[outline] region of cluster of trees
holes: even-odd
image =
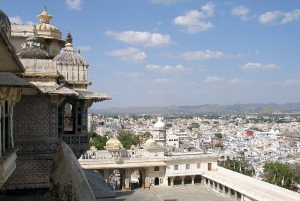
[[[255,169],[249,164],[243,161],[238,161],[234,159],[232,160],[228,158],[226,162],[224,163],[220,161],[219,164],[219,165],[223,167],[239,173],[249,176],[253,176],[255,173]]]
[[[193,123],[188,127],[186,127],[190,130],[192,130],[192,128],[199,128],[200,127],[199,123]]]
[[[89,146],[93,146],[95,147],[99,150],[104,150],[104,146],[106,146],[106,143],[108,139],[107,138],[107,137],[99,135],[92,131],[90,133],[91,140],[89,144],[91,145]]]
[[[126,149],[130,149],[131,145],[139,145],[140,143],[139,136],[135,135],[132,131],[118,130],[118,134],[117,139],[122,143],[124,148]]]
[[[274,184],[288,189],[295,190],[296,188],[295,183],[300,183],[300,165],[298,164],[285,164],[277,162],[266,162],[264,166],[264,179],[266,182]]]
[[[222,138],[222,134],[221,133],[217,133],[216,132],[215,137],[220,138]]]
[[[131,145],[139,145],[140,143],[139,136],[135,135],[132,131],[119,130],[118,133],[117,139],[122,143],[124,148],[126,149],[130,149]],[[102,136],[95,133],[96,132],[91,131],[90,134],[91,139],[90,144],[90,146],[94,146],[99,150],[104,150],[104,148],[106,145],[106,143],[111,136],[107,138],[106,136]],[[147,136],[149,139],[151,134],[149,132],[144,134],[148,135]]]

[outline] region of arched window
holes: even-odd
[[[68,131],[73,132],[73,110],[72,110],[73,108],[71,104],[70,103],[66,103],[64,107],[64,131]]]
[[[84,118],[82,114],[83,111],[81,102],[77,100],[75,101],[70,99],[65,101],[58,106],[58,133],[60,137],[63,134],[81,134],[82,132],[86,132],[86,124],[81,123],[83,122],[82,118]]]

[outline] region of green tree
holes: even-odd
[[[193,123],[187,128],[190,130],[192,130],[192,128],[199,128],[201,126],[197,123]]]
[[[149,139],[150,137],[151,136],[152,136],[150,132],[145,132],[144,135],[145,138]]]
[[[167,123],[165,126],[167,127],[165,128],[169,128],[173,126],[172,125],[171,123]]]
[[[130,131],[118,130],[118,137],[117,135],[118,140],[122,143],[124,148],[126,149],[130,149],[131,145],[136,145],[140,144],[140,142],[139,137],[132,132]]]
[[[101,136],[97,134],[94,132],[90,132],[91,137],[90,146],[94,146],[99,150],[104,150],[104,146],[106,146],[107,138],[105,136]]]
[[[264,180],[270,183],[287,188],[289,189],[293,178],[293,171],[290,166],[289,164],[285,164],[277,162],[266,162],[264,166],[264,171],[265,177],[264,175]],[[282,183],[283,179],[285,181]]]
[[[216,132],[215,137],[220,138],[222,138],[222,134],[221,133],[217,133]]]

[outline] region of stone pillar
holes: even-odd
[[[195,176],[194,174],[192,177],[191,175],[192,180],[191,184],[195,184],[194,180]]]
[[[237,191],[234,191],[234,199],[237,200],[238,196],[237,195]]]
[[[205,185],[205,179],[206,181],[205,177],[201,176],[201,184],[204,185]]]
[[[244,201],[244,196],[245,195],[241,194],[241,201]]]
[[[174,184],[174,177],[171,177],[171,185],[173,188]]]
[[[228,188],[228,196],[231,197],[231,190],[232,189]]]
[[[105,178],[106,183],[108,183],[109,171],[108,169],[104,169],[103,172],[104,175],[103,176],[104,180]]]
[[[130,185],[130,170],[131,169],[127,168],[125,170],[125,188],[127,189],[131,188],[129,187]]]
[[[184,185],[184,180],[185,176],[181,176],[181,184]]]
[[[150,180],[148,171],[148,167],[145,167],[145,188],[148,188],[149,190],[150,186]]]
[[[222,192],[225,196],[225,187],[226,186],[222,185]]]

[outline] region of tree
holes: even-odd
[[[187,128],[190,130],[192,130],[192,128],[199,128],[201,126],[197,123],[193,123]]]
[[[264,180],[270,183],[287,188],[289,189],[293,179],[298,180],[295,178],[293,178],[294,176],[293,170],[289,164],[285,164],[277,162],[266,162],[264,166],[264,171],[265,177],[264,175]]]
[[[140,142],[139,137],[132,132],[130,131],[118,130],[118,137],[117,135],[118,140],[122,143],[124,148],[126,149],[130,149],[131,145],[136,145],[140,144]]]
[[[104,150],[104,146],[106,146],[107,138],[104,136],[99,135],[94,132],[90,132],[91,137],[90,146],[94,146],[99,150]]]
[[[165,128],[169,128],[173,126],[172,125],[171,123],[167,123],[165,126],[167,127]]]
[[[151,138],[149,137],[152,136],[150,132],[145,132],[144,135],[145,138],[147,139]]]
[[[220,138],[222,138],[222,134],[221,133],[217,133],[216,132],[215,137]]]

